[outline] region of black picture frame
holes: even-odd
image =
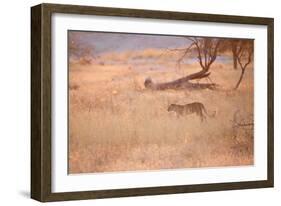
[[[274,183],[274,81],[274,73],[273,69],[274,53],[274,20],[270,18],[237,16],[191,13],[177,12],[111,8],[73,5],[41,4],[31,8],[31,198],[44,202],[55,201],[75,200],[101,198],[120,197],[130,196],[151,195],[212,191],[242,189],[273,187]],[[268,93],[267,100],[268,105],[267,128],[267,140],[268,144],[267,149],[267,180],[209,184],[187,185],[175,185],[156,187],[125,189],[121,189],[90,191],[73,192],[53,193],[51,189],[51,180],[52,176],[51,161],[51,128],[52,115],[51,110],[51,86],[51,16],[55,13],[62,13],[84,15],[94,15],[162,19],[177,20],[200,22],[210,22],[233,23],[255,25],[265,25],[267,28],[267,51],[268,55],[267,64]]]

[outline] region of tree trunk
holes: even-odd
[[[237,69],[238,64],[237,55],[233,53],[233,66],[236,71]]]
[[[232,43],[232,48],[233,62],[233,67],[236,71],[238,64],[238,52],[237,43]]]
[[[237,90],[243,78],[245,72],[245,68],[242,68],[242,69],[239,80],[238,81],[235,87],[234,86],[234,90]]]

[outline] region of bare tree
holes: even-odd
[[[84,44],[81,44],[81,42],[80,37],[78,33],[72,32],[73,33],[69,33],[69,53],[70,57],[73,57],[80,60],[78,61],[82,64],[90,64],[94,55],[93,52],[93,48]]]
[[[233,67],[236,71],[238,64],[238,52],[239,40],[230,40],[231,48],[233,59]]]
[[[68,45],[69,53],[70,56],[77,56],[78,54],[79,49],[78,45],[79,37],[77,34],[78,33],[69,33],[69,41]]]
[[[237,52],[237,59],[239,66],[241,70],[241,73],[239,78],[234,88],[234,90],[238,89],[239,86],[242,80],[247,67],[252,62],[253,50],[253,41],[247,40],[240,40],[237,44],[238,49]]]
[[[216,38],[204,38],[190,37],[186,37],[193,43],[190,45],[194,45],[196,53],[198,54],[197,59],[198,57],[198,61],[202,69],[201,71],[208,72],[212,64],[213,64],[217,57],[220,43],[220,40]]]
[[[225,38],[227,39],[222,39],[221,42],[220,47],[219,49],[220,53],[231,52],[232,54],[233,64],[233,68],[236,70],[238,67],[238,51],[239,41],[241,41],[237,39],[233,39]]]
[[[192,88],[195,89],[203,89],[207,88],[212,89],[216,86],[212,83],[194,83],[188,82],[191,80],[204,78],[209,77],[210,73],[209,71],[212,65],[215,61],[217,57],[220,43],[220,39],[216,38],[206,38],[190,37],[186,37],[191,43],[186,49],[182,49],[183,53],[177,61],[179,65],[187,55],[191,53],[196,54],[198,62],[201,68],[201,70],[192,74],[170,82],[156,84],[149,78],[146,79],[144,84],[146,88],[163,90],[164,89]]]

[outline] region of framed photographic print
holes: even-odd
[[[128,9],[48,4],[41,4],[31,8],[31,111],[31,197],[42,202],[147,195],[149,195],[273,187],[274,172],[273,163],[273,101],[273,19],[267,18]]]

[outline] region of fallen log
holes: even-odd
[[[207,69],[203,69],[200,71],[186,76],[169,82],[159,83],[154,83],[151,78],[146,78],[144,84],[145,87],[149,89],[156,90],[175,89],[212,89],[210,90],[217,89],[215,88],[219,85],[212,83],[193,83],[189,81],[192,80],[200,80],[204,78],[206,78],[210,76],[211,72],[207,72],[209,71],[209,68],[205,68]]]

